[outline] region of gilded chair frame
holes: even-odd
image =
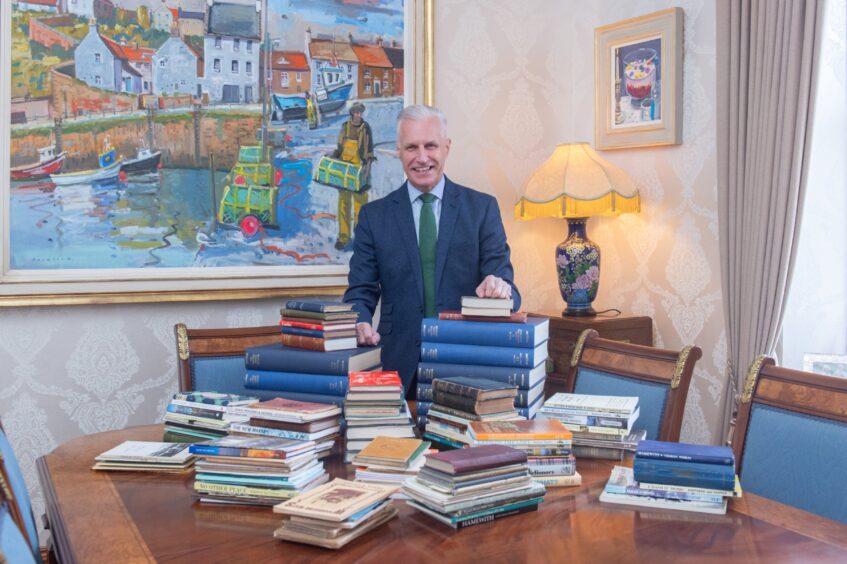
[[[689,345],[678,351],[616,341],[599,337],[598,331],[587,328],[580,336],[575,345],[566,381],[565,390],[572,394],[575,388],[579,369],[585,367],[634,380],[661,384],[669,387],[662,424],[657,439],[665,441],[679,441],[686,400],[695,363],[702,357],[702,350],[697,346]]]

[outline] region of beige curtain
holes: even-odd
[[[824,0],[719,0],[717,11],[717,117],[719,222],[725,321],[727,329],[729,376],[725,401],[724,438],[727,434],[748,366],[759,353],[773,354],[780,330],[797,244],[808,159],[813,94],[822,25]]]

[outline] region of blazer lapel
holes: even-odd
[[[420,261],[420,254],[415,230],[414,219],[405,182],[400,189],[396,190],[390,195],[396,212],[392,214],[400,235],[400,239],[404,248],[410,263],[417,288],[419,300],[423,305],[423,288],[422,271]]]
[[[438,291],[445,267],[448,251],[461,204],[458,189],[449,179],[445,177],[445,181],[444,196],[441,209],[439,224],[437,244],[435,280],[436,282],[436,295],[438,295]]]

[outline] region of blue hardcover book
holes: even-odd
[[[297,327],[283,326],[281,330],[282,334],[287,334],[304,336],[311,337],[320,338],[322,339],[326,337],[326,333],[324,331],[320,330],[301,328]]]
[[[299,401],[338,405],[343,407],[344,396],[340,396],[324,394],[305,393],[284,391],[274,391],[275,396]]]
[[[245,376],[244,386],[248,389],[271,390],[332,395],[345,396],[348,386],[348,376],[271,371],[248,369]]]
[[[432,362],[421,362],[418,364],[417,379],[418,383],[429,383],[435,378],[446,379],[461,376],[489,379],[515,386],[522,390],[527,390],[533,387],[545,378],[546,374],[545,370],[546,366],[543,362],[532,368],[525,368],[498,366],[489,366]]]
[[[286,302],[285,308],[291,310],[297,310],[321,313],[340,312],[352,311],[352,305],[338,301],[313,299],[307,300],[290,300]]]
[[[538,400],[542,398],[544,389],[544,382],[542,381],[533,388],[529,390],[518,390],[514,405],[518,408],[530,406]]]
[[[640,459],[637,455],[633,464],[634,479],[639,482],[705,488],[729,491],[733,491],[735,486],[735,475],[734,466],[691,462],[676,462],[648,459]]]
[[[543,405],[543,392],[535,401],[533,404],[527,407],[521,407],[517,408],[518,414],[527,419],[534,419],[538,411]]]
[[[730,447],[724,446],[704,445],[651,440],[643,440],[638,443],[635,456],[642,459],[650,459],[685,462],[692,462],[734,466],[735,462],[734,453]]]
[[[549,319],[539,317],[528,317],[526,323],[497,323],[426,318],[422,320],[421,336],[424,341],[431,342],[527,348],[534,348],[549,339]]]
[[[506,366],[511,367],[534,368],[544,361],[547,357],[547,343],[545,342],[534,348],[503,347],[472,345],[449,343],[441,343],[421,342],[421,361],[428,362],[440,362],[462,364],[473,364],[491,366]]]
[[[419,416],[427,415],[432,403],[431,401],[416,401],[416,415]]]
[[[419,403],[421,401],[432,402],[433,396],[432,391],[432,387],[431,383],[418,383],[416,386],[416,399]]]
[[[359,371],[368,370],[381,364],[381,347],[360,347],[353,349],[329,352],[322,352],[290,347],[284,347],[281,343],[248,348],[245,351],[245,364],[248,369],[288,372],[346,376],[350,371]]]

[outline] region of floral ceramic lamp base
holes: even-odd
[[[596,313],[591,304],[596,297],[599,284],[600,266],[600,250],[598,246],[587,238],[586,231],[587,218],[568,218],[568,225],[569,230],[567,239],[558,245],[556,251],[556,260],[560,292],[568,307],[563,312],[563,316],[595,316]]]

